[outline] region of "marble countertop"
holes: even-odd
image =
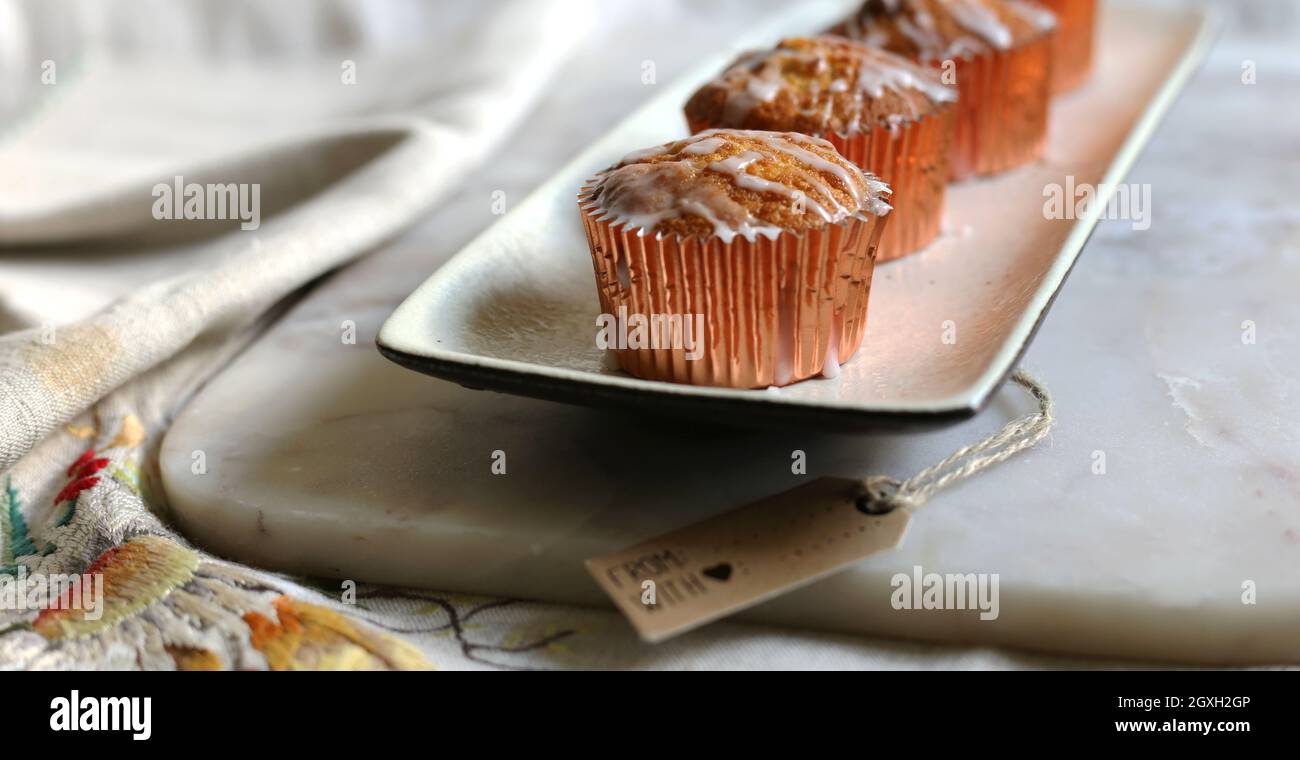
[[[1300,660],[1300,441],[1300,298],[1300,207],[1291,191],[1300,172],[1300,134],[1296,131],[1300,70],[1287,43],[1263,41],[1233,27],[1169,115],[1127,180],[1152,188],[1152,220],[1146,231],[1121,220],[1101,222],[1023,362],[1055,395],[1059,424],[1041,446],[943,494],[919,514],[903,550],[757,610],[752,620],[923,638],[1007,644],[1062,652],[1223,662]],[[515,201],[648,94],[612,77],[592,77],[580,60],[513,143],[420,228],[321,284],[189,404],[164,442],[162,473],[176,519],[194,541],[227,556],[292,572],[580,603],[602,603],[580,560],[713,512],[798,484],[788,465],[794,448],[808,452],[808,475],[911,474],[1029,408],[1020,390],[1007,386],[977,418],[935,433],[860,436],[727,430],[466,390],[395,367],[374,351],[374,334],[391,309],[427,274],[493,220],[493,192]],[[917,564],[939,572],[997,572],[1003,579],[1002,621],[986,626],[952,614],[920,620],[880,612],[864,594],[888,594],[888,575]],[[669,78],[708,44],[706,30],[687,30],[668,38],[621,28],[600,36],[582,56],[636,81],[643,60],[656,59],[660,78]],[[496,449],[510,456],[505,478],[489,471]],[[196,450],[206,452],[206,475],[190,472]],[[346,320],[357,325],[355,345],[339,340]],[[1246,581],[1258,590],[1257,604],[1241,603]],[[1258,72],[1255,85],[1241,81],[1247,60]]]

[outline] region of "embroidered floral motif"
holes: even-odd
[[[100,479],[96,474],[109,465],[110,461],[107,457],[96,457],[93,448],[82,454],[68,469],[66,474],[70,480],[55,497],[53,502],[56,507],[64,503],[68,504],[55,518],[53,523],[55,527],[66,525],[72,518],[75,513],[76,500],[82,492],[98,484]]]
[[[255,612],[249,612],[244,617],[252,632],[253,647],[265,654],[272,669],[279,670],[320,669],[337,670],[366,670],[380,668],[432,669],[418,650],[394,638],[364,632],[342,615],[326,608],[298,601],[282,595],[273,601],[277,621]]]
[[[118,434],[104,448],[119,448],[132,449],[136,447],[145,439],[147,432],[138,418],[133,414],[127,414],[123,419]]]
[[[132,537],[100,554],[83,572],[104,582],[74,601],[71,590],[38,613],[12,614],[0,610],[0,663],[12,667],[94,667],[202,670],[215,669],[432,669],[417,648],[345,612],[289,596],[291,589],[312,593],[281,577],[213,560],[166,535],[166,527],[143,508],[148,496],[140,481],[138,460],[128,451],[141,445],[148,434],[135,416],[127,414],[115,426],[119,431],[108,444],[85,451],[65,469],[66,482],[54,498],[55,511],[39,526],[44,530],[70,523],[80,510],[103,509],[104,500],[83,498],[111,481],[142,506]],[[52,554],[57,547],[45,541],[40,549],[30,535],[18,492],[9,476],[0,495],[0,573],[15,565],[19,556]]]
[[[27,524],[22,514],[18,493],[12,483],[12,478],[6,478],[3,492],[0,496],[0,574],[12,574],[17,571],[18,557],[35,554],[37,550],[29,537]]]
[[[119,546],[108,550],[84,571],[88,575],[103,574],[103,600],[95,600],[102,612],[98,619],[92,620],[87,617],[85,605],[70,605],[66,598],[40,613],[33,625],[34,630],[51,639],[86,636],[112,626],[137,613],[191,579],[200,559],[195,553],[164,537],[147,535],[134,538]]]

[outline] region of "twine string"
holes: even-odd
[[[1045,437],[1054,423],[1052,398],[1046,388],[1025,370],[1017,369],[1010,379],[1027,390],[1038,403],[1038,410],[1012,421],[996,433],[981,441],[961,448],[940,462],[924,469],[903,482],[886,475],[874,475],[863,479],[864,493],[858,504],[863,510],[875,514],[881,514],[900,508],[915,508],[923,505],[938,491],[997,464],[1035,445]]]

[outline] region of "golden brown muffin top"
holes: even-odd
[[[773,50],[746,54],[692,96],[684,110],[693,124],[718,127],[788,131],[819,135],[847,135],[870,131],[876,124],[894,125],[930,114],[942,104],[956,100],[956,91],[943,85],[936,70],[916,64],[900,56],[837,36],[785,39]]]
[[[1018,46],[1038,37],[1054,27],[1055,17],[1043,8],[1015,0],[867,0],[855,15],[832,30],[836,33],[920,61],[931,61],[987,52],[991,49],[1003,50]]]
[[[599,219],[662,236],[705,237],[716,235],[728,244],[738,235],[753,241],[758,234],[774,238],[782,232],[818,229],[853,218],[887,214],[890,209],[881,196],[890,192],[888,186],[842,157],[830,142],[802,134],[739,130],[709,130],[685,139],[626,155],[620,162],[598,175],[580,195],[580,204]]]

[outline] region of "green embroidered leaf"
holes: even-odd
[[[62,527],[68,524],[75,514],[76,508],[79,501],[80,495],[76,496],[78,497],[61,502],[51,514],[50,519],[52,527]]]
[[[0,573],[11,573],[17,569],[17,557],[36,553],[36,548],[30,539],[26,522],[21,512],[18,494],[11,477],[6,479],[4,491],[0,498]]]

